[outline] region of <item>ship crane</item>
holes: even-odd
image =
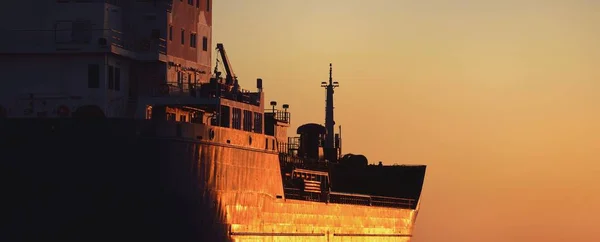
[[[219,53],[221,57],[222,63],[224,67],[226,74],[226,85],[230,85],[239,86],[237,78],[234,73],[230,62],[228,57],[227,56],[224,46],[222,43],[217,43],[217,47],[216,48]]]

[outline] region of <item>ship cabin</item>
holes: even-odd
[[[137,118],[141,119],[164,120],[186,123],[202,124],[207,126],[218,127],[222,130],[237,130],[255,134],[261,134],[271,136],[275,138],[266,137],[264,148],[273,151],[279,151],[279,147],[286,142],[287,137],[286,133],[290,123],[290,114],[287,110],[290,105],[284,104],[282,110],[276,108],[277,102],[271,100],[269,109],[265,110],[266,105],[264,100],[263,83],[261,78],[256,79],[256,91],[245,90],[240,87],[237,77],[234,73],[223,44],[218,43],[216,48],[220,57],[217,61],[211,78],[203,82],[188,82],[186,86],[181,80],[175,83],[164,83],[159,88],[139,97],[137,111]],[[178,64],[170,63],[171,69],[182,68]],[[259,146],[255,142],[249,141],[250,147]],[[218,69],[221,63],[224,74]]]
[[[290,123],[290,114],[287,110],[288,105],[283,105],[283,110],[276,109],[277,103],[272,100],[270,109],[264,110],[264,94],[262,90],[262,79],[256,79],[257,91],[254,92],[242,89],[237,83],[230,84],[225,78],[221,78],[218,71],[209,83],[200,83],[190,91],[177,96],[169,91],[170,95],[145,98],[140,103],[145,111],[139,115],[144,115],[143,119],[164,120],[186,123],[201,124],[267,135],[275,137],[268,146],[276,148],[287,139],[286,133]]]

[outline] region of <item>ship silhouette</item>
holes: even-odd
[[[367,158],[361,154],[342,153],[341,127],[334,122],[334,89],[339,86],[329,65],[329,80],[320,84],[326,91],[325,123],[306,123],[296,128],[297,137],[287,137],[291,121],[290,105],[266,102],[262,79],[256,79],[256,91],[242,89],[222,43],[216,44],[218,59],[213,71],[211,64],[212,0],[168,1],[45,1],[23,0],[8,4],[1,13],[42,3],[46,14],[27,20],[30,16],[24,14],[16,26],[5,31],[5,37],[0,42],[3,88],[0,92],[0,154],[3,173],[4,224],[0,236],[1,241],[376,241],[410,241],[419,207],[426,166],[369,164]]]

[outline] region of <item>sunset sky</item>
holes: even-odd
[[[263,77],[267,99],[289,104],[295,128],[305,122],[324,122],[325,91],[319,85],[328,78],[328,63],[333,63],[334,78],[341,83],[335,94],[337,124],[342,124],[344,152],[361,153],[367,156],[370,162],[426,164],[428,169],[421,206],[414,237],[414,242],[517,242],[600,241],[598,226],[600,222],[600,1],[594,0],[497,0],[360,0],[217,0],[214,5],[213,42],[223,42],[242,86],[254,90],[256,77]]]

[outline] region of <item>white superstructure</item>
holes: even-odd
[[[11,117],[46,117],[71,116],[80,109],[97,113],[101,111],[106,117],[133,117],[139,110],[138,100],[157,95],[188,95],[189,89],[200,83],[207,83],[210,78],[212,1],[208,0],[21,0],[3,2],[0,11],[0,29],[2,33],[0,40],[0,80],[2,84],[0,91],[0,115]]]

